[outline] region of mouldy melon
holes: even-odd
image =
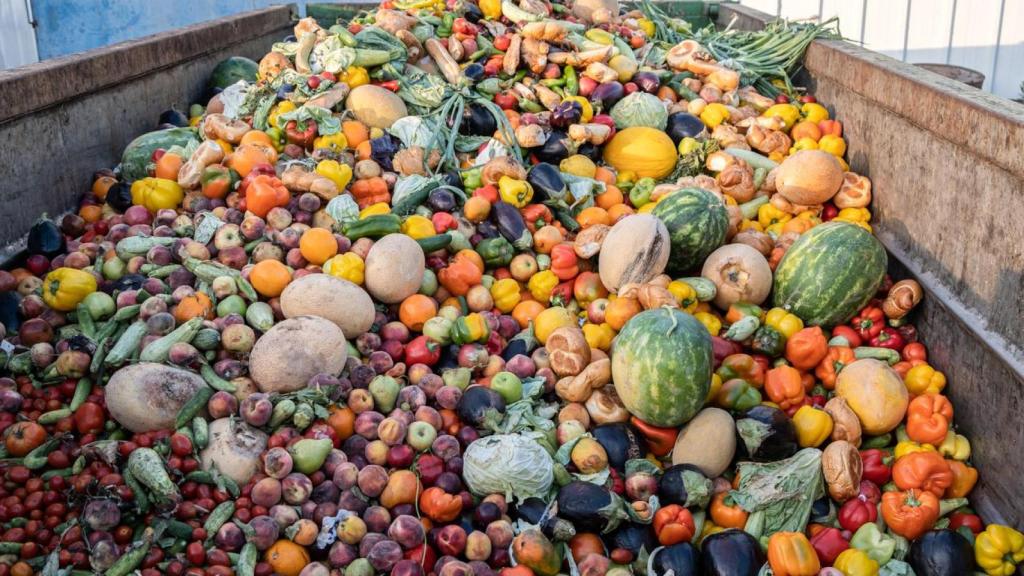
[[[670,137],[664,131],[647,127],[630,127],[616,133],[604,148],[604,161],[620,171],[633,171],[640,177],[651,177],[659,179],[669,175],[674,169],[678,158],[676,149]]]
[[[648,214],[626,216],[612,227],[601,246],[599,257],[599,273],[602,283],[613,292],[627,283],[642,283],[650,280],[664,271],[670,257],[670,243],[669,234],[664,223],[655,216]]]

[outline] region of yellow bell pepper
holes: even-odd
[[[828,110],[820,104],[816,103],[806,103],[801,106],[801,111],[805,119],[812,122],[817,123],[824,120],[828,120],[830,116]]]
[[[656,23],[646,18],[641,18],[637,20],[637,24],[647,37],[653,37],[656,32]]]
[[[493,283],[490,288],[490,292],[495,306],[503,313],[510,313],[521,300],[520,285],[515,279],[510,278],[506,278]]]
[[[920,364],[909,369],[904,379],[905,386],[910,394],[917,395],[928,393],[941,393],[946,384],[946,376],[941,372],[936,370],[928,364]]]
[[[590,102],[587,98],[580,96],[571,96],[563,99],[563,102],[576,102],[580,104],[582,110],[581,113],[580,123],[588,123],[593,118],[594,112],[593,108]]]
[[[717,336],[721,330],[722,326],[721,319],[712,313],[708,312],[697,312],[693,316],[706,327],[712,336]]]
[[[846,151],[846,142],[842,137],[829,134],[821,137],[818,142],[818,149],[829,153],[837,157],[842,157]]]
[[[657,204],[656,202],[651,201],[638,208],[636,211],[639,214],[649,213],[653,211]]]
[[[797,332],[803,329],[804,325],[800,318],[780,307],[769,309],[765,317],[765,324],[784,335],[787,339],[791,337]]]
[[[990,524],[984,531],[977,535],[975,542],[975,559],[978,566],[991,576],[1009,576],[1016,574],[1018,565],[1024,563],[1024,534],[1012,527],[996,524]]]
[[[559,282],[558,277],[550,270],[544,270],[535,274],[529,279],[527,287],[534,299],[544,304],[548,304],[552,292]]]
[[[479,7],[485,18],[489,20],[496,20],[500,19],[502,15],[501,6],[501,0],[479,0]]]
[[[778,117],[784,122],[786,132],[800,119],[800,110],[795,106],[791,104],[786,104],[775,104],[764,111],[760,116],[767,118]]]
[[[699,302],[695,289],[689,284],[681,280],[676,280],[669,283],[667,288],[672,295],[676,298],[680,308],[684,311],[692,314],[695,312]]]
[[[370,80],[368,72],[366,68],[358,66],[350,66],[338,76],[338,80],[345,83],[351,88],[369,84]]]
[[[708,393],[705,399],[705,403],[709,402],[716,397],[721,388],[723,383],[721,377],[716,373],[712,374],[711,382]]]
[[[785,223],[775,223],[765,228],[765,232],[774,238],[778,238],[782,233],[782,229]]]
[[[858,225],[864,228],[870,232],[872,228],[869,223],[871,218],[871,212],[866,208],[845,208],[840,211],[834,220],[842,222],[846,222]]]
[[[710,128],[715,128],[730,118],[730,112],[723,104],[717,103],[709,103],[704,109],[699,116],[703,123]]]
[[[833,421],[830,415],[823,410],[806,405],[798,409],[792,418],[799,445],[804,448],[820,446],[830,436],[833,429]]]
[[[337,187],[339,192],[343,191],[351,181],[353,176],[352,168],[348,164],[344,164],[334,160],[329,159],[320,161],[315,168],[316,173],[333,181]]]
[[[146,207],[149,211],[154,213],[161,209],[175,209],[180,205],[184,197],[184,190],[174,180],[152,177],[147,177],[133,182],[130,189],[132,200],[132,204]]]
[[[625,190],[632,186],[637,181],[638,177],[634,171],[628,170],[617,172],[616,177],[616,186]]]
[[[790,149],[790,155],[798,151],[807,150],[818,150],[818,142],[806,136],[795,141],[793,145]]]
[[[604,351],[608,351],[615,335],[614,331],[609,324],[605,323],[598,324],[586,323],[582,327],[585,339],[590,347]]]
[[[696,138],[690,137],[685,137],[678,143],[677,149],[680,156],[684,156],[696,150],[702,145]]]
[[[283,129],[284,126],[278,124],[278,116],[285,113],[293,111],[297,108],[294,102],[286,100],[277,104],[271,111],[268,116],[268,122],[270,126]]]
[[[371,216],[388,214],[391,212],[390,205],[385,202],[379,202],[366,207],[360,211],[359,216],[360,220]]]
[[[75,310],[79,303],[83,301],[88,295],[96,291],[98,286],[95,277],[91,274],[82,270],[68,267],[60,267],[48,273],[45,278],[42,287],[42,297],[45,303],[52,309],[64,312]]]
[[[365,265],[363,260],[356,254],[352,252],[336,255],[325,262],[323,266],[323,272],[330,275],[347,280],[358,285],[362,285],[365,277]]]
[[[898,459],[908,454],[919,452],[935,451],[935,447],[929,444],[921,444],[909,440],[905,440],[897,443],[897,444],[893,452],[895,458]]]
[[[418,214],[414,214],[406,218],[401,225],[401,231],[408,236],[418,240],[436,235],[436,231],[431,220]]]
[[[508,176],[502,176],[498,181],[499,195],[503,201],[516,207],[521,208],[529,204],[533,197],[534,193],[532,186],[527,182],[523,180],[519,180]]]
[[[705,519],[702,529],[701,533],[698,538],[697,542],[695,542],[699,544],[702,540],[711,535],[725,530],[725,528],[717,525],[709,519]]]
[[[832,566],[841,572],[846,576],[876,576],[879,572],[879,565],[877,561],[869,557],[867,553],[861,550],[854,548],[849,548],[838,555]]]
[[[328,149],[336,152],[340,152],[344,150],[348,147],[347,137],[341,132],[330,135],[320,136],[314,139],[314,149]]]
[[[938,448],[939,453],[945,457],[960,461],[965,461],[970,458],[971,452],[971,446],[970,442],[966,437],[951,430],[950,430],[943,441]]]
[[[782,211],[770,203],[759,206],[758,213],[758,221],[761,225],[766,228],[774,224],[787,222],[793,218],[792,214]]]
[[[566,158],[560,162],[559,167],[560,171],[587,178],[595,178],[597,166],[590,158],[580,154],[575,154]]]
[[[739,228],[740,231],[750,230],[754,230],[760,232],[764,232],[764,228],[758,221],[754,220],[745,219],[741,221]]]

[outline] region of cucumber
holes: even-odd
[[[152,448],[140,447],[131,452],[126,466],[134,478],[147,489],[158,500],[166,502],[176,502],[181,498],[177,487],[173,482],[165,469],[164,464],[159,454]]]
[[[452,241],[452,235],[445,233],[415,240],[421,247],[426,255],[427,254],[448,247]]]
[[[202,327],[204,318],[200,317],[195,317],[183,323],[170,333],[151,343],[143,349],[140,355],[140,360],[144,362],[153,362],[160,363],[166,361],[171,346],[176,343],[183,342],[188,343],[193,339]]]
[[[401,220],[396,214],[384,214],[370,216],[343,225],[343,234],[351,240],[355,240],[366,237],[375,238],[379,238],[389,234],[401,232]]]

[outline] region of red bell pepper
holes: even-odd
[[[306,149],[311,149],[318,132],[317,123],[310,121],[303,122],[300,126],[299,121],[291,120],[285,126],[285,132],[286,138],[289,143],[301,146]]]
[[[492,204],[498,201],[499,197],[499,193],[497,187],[493,185],[487,185],[476,189],[473,191],[472,196],[478,196],[482,197]]]
[[[886,326],[882,328],[880,332],[874,337],[869,340],[870,345],[874,347],[878,347],[890,349],[898,351],[902,350],[905,344],[903,337],[897,329]]]
[[[405,362],[407,366],[419,363],[429,366],[433,366],[440,360],[442,348],[441,345],[431,340],[426,335],[420,335],[407,344],[404,351],[405,355]]]
[[[962,527],[969,529],[975,536],[984,530],[984,526],[980,517],[975,514],[956,512],[949,516],[949,528],[952,530],[957,530]]]
[[[843,537],[842,533],[839,529],[832,527],[827,527],[817,532],[810,540],[810,542],[822,566],[831,566],[839,555],[841,553],[849,548],[849,541]]]
[[[574,297],[574,280],[567,280],[560,283],[552,290],[549,300],[552,306],[568,306]]]
[[[450,213],[444,212],[437,212],[432,215],[431,219],[435,229],[438,234],[442,234],[450,230],[457,229],[458,227],[458,222]]]
[[[848,347],[853,348],[860,347],[863,341],[858,332],[852,327],[844,325],[836,326],[832,331],[832,338],[841,337],[845,338],[848,342]]]
[[[860,452],[862,463],[862,479],[868,480],[879,486],[881,486],[889,482],[891,478],[891,469],[892,455],[887,452],[880,449],[868,449]]]
[[[870,480],[862,479],[859,485],[859,491],[858,496],[865,499],[870,503],[877,505],[881,500],[882,496],[882,492],[878,485],[871,481]]]
[[[917,330],[915,326],[911,324],[905,324],[897,328],[898,331],[903,338],[904,342],[909,343],[913,343],[918,341],[918,335]]]
[[[845,502],[840,508],[838,512],[838,520],[843,529],[853,533],[862,525],[869,522],[875,522],[877,519],[877,508],[875,504],[870,502],[864,497],[859,496]]]
[[[859,334],[863,340],[869,340],[879,334],[885,325],[885,318],[884,313],[881,308],[869,305],[860,311],[860,312],[850,323]]]

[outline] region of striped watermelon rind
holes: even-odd
[[[710,387],[713,360],[711,336],[705,327],[691,315],[677,309],[659,308],[641,312],[629,320],[614,341],[611,354],[612,376],[616,391],[625,406],[631,413],[649,424],[666,427],[681,425],[694,417],[703,405]]]
[[[805,324],[829,327],[846,322],[868,303],[883,281],[887,267],[887,254],[881,243],[867,230],[857,225],[843,222],[830,222],[815,227],[801,235],[786,252],[774,273],[774,305],[792,312],[802,319]]]
[[[729,218],[725,205],[714,193],[701,188],[689,187],[672,192],[657,203],[652,213],[663,221],[669,233],[671,248],[667,271],[674,276],[681,275],[698,266],[706,259],[708,255],[724,243],[729,225]]]

